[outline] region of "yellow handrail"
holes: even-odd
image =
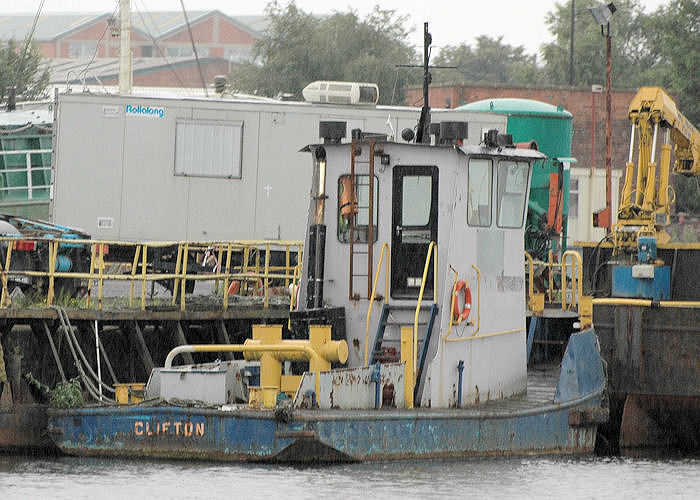
[[[285,262],[291,262],[290,254],[294,246],[301,251],[302,241],[225,241],[203,242],[186,241],[182,242],[128,242],[70,239],[24,237],[0,237],[0,245],[6,249],[4,264],[0,262],[0,308],[9,307],[11,303],[9,296],[11,284],[8,277],[42,278],[47,280],[48,288],[45,300],[47,307],[55,302],[56,279],[88,280],[88,293],[84,306],[102,309],[105,281],[129,281],[128,304],[133,308],[134,284],[141,281],[140,308],[146,310],[146,286],[148,282],[169,280],[173,283],[173,306],[177,303],[179,290],[180,309],[185,310],[186,303],[185,290],[187,281],[214,281],[218,283],[223,280],[226,285],[223,295],[223,308],[227,309],[228,301],[226,293],[231,279],[261,279],[264,287],[259,290],[264,295],[263,306],[269,307],[269,286],[272,279],[288,283],[290,279],[294,279],[293,270],[286,265],[272,266],[271,251],[285,251]],[[33,242],[35,246],[44,244],[48,251],[44,253],[45,263],[37,265],[38,270],[13,269],[13,250],[19,242]],[[174,273],[164,273],[150,267],[148,249],[172,248],[173,261],[176,258]],[[64,245],[73,248],[85,248],[86,271],[62,271],[63,258],[61,251]],[[218,264],[205,272],[188,272],[187,263],[194,256],[198,259],[208,252],[218,252],[219,256]],[[107,247],[128,256],[128,261],[113,260],[116,269],[131,268],[125,273],[106,268]],[[258,265],[252,268],[248,267],[250,250],[256,250]],[[231,266],[232,255],[243,253],[243,265]],[[264,267],[260,265],[260,251],[265,251]],[[97,284],[96,297],[92,296],[92,287]],[[220,262],[224,257],[227,263],[224,269]]]
[[[475,337],[480,330],[480,313],[481,291],[481,271],[476,265],[472,264],[472,268],[476,271],[477,275],[477,327],[473,333],[472,332],[472,337]]]
[[[580,302],[580,298],[583,294],[582,281],[583,272],[582,271],[582,261],[580,256],[576,251],[568,250],[562,255],[562,268],[561,272],[562,280],[562,309],[565,310],[570,309],[567,305],[566,293],[567,289],[567,257],[570,257],[571,262],[572,292],[572,301],[571,306],[575,304],[578,312]]]
[[[415,365],[417,361],[417,341],[418,321],[427,275],[429,268],[431,255],[434,259],[434,274],[433,293],[434,291],[433,301],[437,303],[437,290],[438,286],[437,275],[437,256],[436,243],[431,241],[427,251],[425,264],[421,281],[421,285],[414,319],[413,332],[413,343],[412,347],[413,363],[413,367],[411,375],[412,384],[412,389],[415,387],[416,377]]]
[[[388,256],[389,245],[385,242],[381,248],[377,271],[376,271],[369,303],[366,321],[365,352],[364,355],[364,366],[368,365],[369,329],[371,316],[379,275],[381,271],[385,251]],[[388,303],[389,270],[389,258],[387,258],[387,266],[385,274],[385,292],[384,296],[385,304]]]

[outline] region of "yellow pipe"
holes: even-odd
[[[1,299],[0,300],[0,305],[5,308],[9,299],[9,295],[7,289],[7,281],[8,275],[10,268],[13,245],[8,242],[5,266],[3,270],[2,281],[3,286]]]
[[[138,268],[138,264],[141,248],[140,246],[137,246],[135,250],[130,273],[132,281],[130,281],[129,302],[129,306],[133,308],[133,296],[135,280],[136,270]]]
[[[472,337],[476,336],[480,329],[480,309],[481,287],[481,271],[477,266],[472,264],[472,268],[476,271],[477,275],[477,329],[473,332]]]
[[[146,278],[147,264],[147,256],[148,246],[144,245],[142,247],[142,267],[141,271],[142,279],[141,302],[141,310],[145,310],[146,306],[145,302],[146,290],[146,281],[145,276]]]
[[[413,343],[412,350],[413,356],[412,371],[411,375],[412,385],[415,385],[416,378],[415,365],[417,358],[417,335],[419,314],[424,292],[427,275],[430,263],[430,257],[434,255],[434,268],[437,268],[437,254],[435,242],[431,241],[427,253],[422,277],[421,281],[421,285],[414,319],[413,334]],[[435,297],[438,284],[436,279],[434,277],[434,299]]]
[[[387,243],[385,242],[381,248],[377,271],[376,271],[369,303],[366,321],[365,351],[364,354],[364,366],[368,365],[369,332],[371,315],[377,287],[379,275],[381,271],[383,261],[385,253],[389,248]],[[385,304],[388,303],[388,276],[389,272],[388,265],[388,258],[387,261],[387,265],[385,285]]]
[[[104,264],[104,245],[99,245],[100,251],[99,250],[98,273],[99,278],[98,281],[98,310],[102,310],[103,288]]]
[[[232,254],[232,245],[230,242],[227,246],[227,251],[226,262],[224,283],[223,290],[223,309],[226,310],[228,309],[228,298],[229,280],[229,276]]]
[[[580,255],[576,252],[572,250],[567,250],[562,257],[562,310],[568,309],[566,299],[567,280],[566,275],[567,257],[570,257],[571,261],[572,281],[572,306],[575,302],[578,311],[580,297],[583,295],[582,290],[582,263]]]
[[[449,339],[444,340],[447,342],[455,342],[467,340],[476,340],[491,337],[505,335],[520,332],[525,330],[522,327],[517,329],[505,330],[480,335],[476,336],[474,335],[467,337],[461,337]]]
[[[614,298],[593,298],[593,305],[622,305],[635,306],[648,307],[652,306],[652,300],[648,299],[615,298]],[[663,307],[695,308],[700,308],[700,301],[673,301],[670,300],[666,301],[659,301],[658,303],[654,303],[654,306]]]
[[[270,270],[270,245],[268,244],[266,245],[265,264],[265,276],[266,276],[263,280],[264,304],[264,308],[267,308],[269,304],[268,289],[268,281],[267,276]]]
[[[91,279],[93,274],[95,266],[96,254],[96,245],[92,244],[91,247],[91,256],[89,269],[90,277]],[[87,294],[87,308],[91,308],[91,292],[93,284],[93,280],[89,279],[88,283]]]
[[[175,271],[174,269],[175,274],[179,274],[181,269],[182,263],[182,245],[178,243],[178,250],[176,260]],[[172,306],[176,306],[176,302],[180,283],[178,279],[174,279],[173,282],[172,302]]]
[[[176,347],[169,352],[166,358],[164,367],[169,370],[172,366],[172,362],[177,355],[184,353],[211,352],[228,352],[261,353],[265,352],[272,353],[302,353],[310,363],[310,371],[314,371],[317,400],[320,396],[320,375],[321,357],[310,346],[297,344],[293,345],[279,343],[275,344],[254,345],[244,344],[233,344],[183,345]],[[345,344],[345,360],[347,360],[347,344],[342,341],[338,342]],[[340,357],[342,357],[342,352],[340,352]]]
[[[181,283],[180,288],[180,310],[185,312],[186,281],[188,260],[189,250],[189,243],[185,242],[183,250],[183,257],[181,269],[182,275]]]

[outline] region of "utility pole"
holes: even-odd
[[[130,0],[119,0],[120,20],[120,53],[119,76],[119,95],[129,95],[132,91],[132,63],[130,37],[131,12],[130,11]]]

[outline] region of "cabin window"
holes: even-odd
[[[354,196],[348,194],[350,189],[350,175],[343,175],[338,178],[338,238],[341,243],[350,243],[350,221],[354,214],[355,224],[353,231],[354,242],[367,243],[369,230],[369,179],[369,175],[355,175],[354,188]],[[378,240],[378,180],[375,175],[373,190],[373,243]]]
[[[527,185],[529,166],[529,162],[515,161],[500,161],[498,165],[497,188],[497,204],[498,208],[497,223],[498,227],[511,228],[518,228],[522,227],[524,215]]]
[[[241,178],[243,122],[214,122],[178,120],[176,124],[175,163],[174,172],[175,176],[190,176],[220,178]]]
[[[578,218],[579,202],[579,180],[575,178],[570,178],[569,201],[569,212],[568,216],[571,218]]]
[[[491,226],[491,195],[492,187],[491,160],[485,159],[473,158],[469,160],[468,175],[468,224],[472,226]]]

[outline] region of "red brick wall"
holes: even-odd
[[[56,57],[56,42],[41,42],[40,47],[41,53],[44,58],[50,59]]]
[[[150,72],[141,74],[137,73],[133,75],[133,82],[134,86],[180,87],[180,83],[169,68],[164,68],[158,71]],[[175,67],[175,71],[185,87],[192,87],[196,88],[201,87],[201,79],[196,63],[190,66],[182,67]],[[212,85],[215,75],[228,74],[229,70],[228,62],[224,60],[218,60],[216,61],[206,62],[202,64],[202,71],[207,85]],[[114,85],[118,84],[117,78],[111,80],[109,79],[102,80],[105,85]]]
[[[516,87],[479,86],[435,86],[430,89],[430,107],[443,107],[454,108],[460,105],[490,98],[511,97],[533,99],[557,106],[560,105],[573,114],[573,123],[572,156],[577,158],[579,166],[590,167],[593,140],[591,134],[593,111],[591,89]],[[637,90],[613,90],[611,110],[612,122],[611,130],[612,148],[612,168],[623,168],[627,160],[629,143],[630,123],[627,118],[627,107]],[[594,162],[596,167],[603,167],[605,159],[605,94],[595,94],[595,147]],[[406,104],[413,106],[422,106],[422,88],[412,88],[407,90]]]
[[[226,46],[254,45],[255,40],[250,34],[219,15],[213,15],[192,26],[193,37],[197,43],[209,48],[209,56],[214,57],[224,57]],[[42,55],[47,58],[69,58],[69,42],[96,42],[101,39],[97,57],[115,57],[119,55],[119,38],[111,38],[111,33],[107,28],[107,21],[103,20],[71,34],[55,42],[46,42],[42,44]],[[191,45],[188,29],[184,28],[171,36],[158,41],[158,44],[165,53],[168,45]],[[152,44],[151,40],[138,32],[132,31],[131,35],[132,47],[134,57],[142,56],[141,46]],[[153,55],[157,57],[158,51],[153,49]]]
[[[218,41],[223,44],[252,45],[256,42],[255,38],[245,31],[241,30],[238,26],[223,19],[219,19],[218,34]]]
[[[214,18],[210,18],[191,26],[192,38],[198,43],[209,43],[214,42]],[[189,33],[186,27],[170,36],[161,40],[164,45],[172,43],[191,43]]]

